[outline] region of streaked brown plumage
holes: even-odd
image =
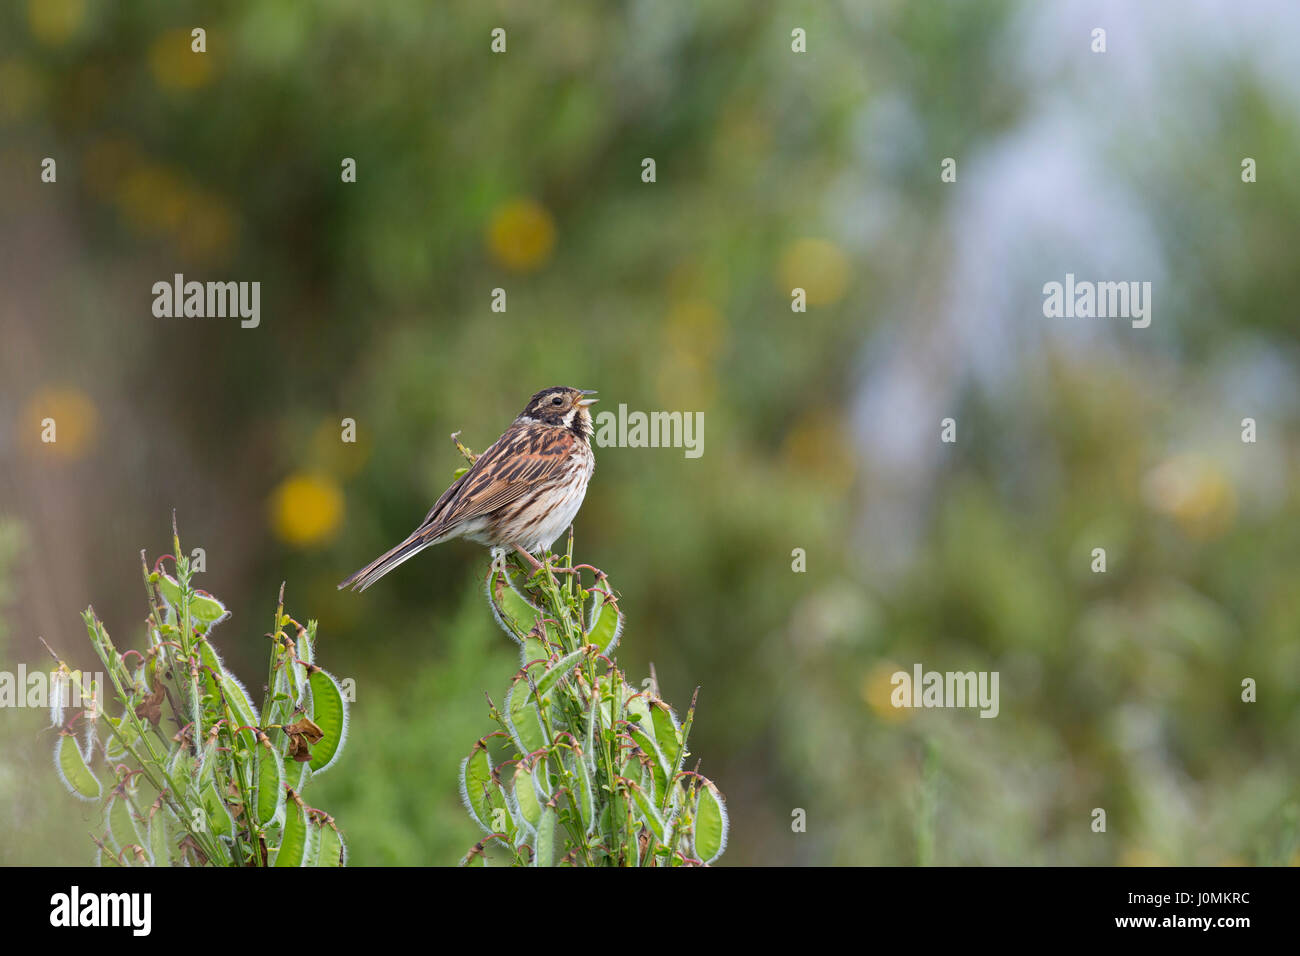
[[[588,406],[598,400],[587,397],[592,391],[554,386],[537,392],[505,433],[476,459],[473,465],[445,491],[416,530],[401,543],[338,585],[366,590],[376,580],[427,547],[458,536],[499,549],[513,548],[528,555],[546,550],[571,523],[581,505],[595,463],[590,441],[593,429]]]

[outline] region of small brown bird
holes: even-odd
[[[591,390],[552,386],[536,393],[505,433],[476,459],[473,465],[442,494],[418,528],[406,539],[337,586],[364,589],[423,549],[451,538],[461,537],[499,549],[513,548],[537,568],[541,565],[530,554],[547,550],[572,522],[582,503],[595,463],[590,441],[594,430],[588,407],[596,401]]]

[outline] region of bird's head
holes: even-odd
[[[544,389],[538,392],[530,399],[521,416],[549,425],[570,428],[586,439],[593,434],[592,421],[588,406],[599,400],[591,396],[596,391],[558,386]]]

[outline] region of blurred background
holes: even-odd
[[[1300,453],[1300,57],[1300,6],[1276,2],[626,2],[595,4],[365,2],[14,0],[0,16],[0,670],[49,666],[40,637],[83,668],[94,663],[77,613],[92,603],[122,648],[143,641],[139,551],[168,552],[173,507],[185,547],[207,553],[201,584],[233,608],[216,643],[254,689],[280,581],[295,617],[320,619],[320,660],[358,688],[343,762],[313,784],[313,800],[340,821],[356,864],[454,864],[479,836],[459,802],[456,773],[518,663],[480,595],[488,554],[460,541],[431,550],[359,596],[334,585],[413,529],[460,465],[449,432],[481,451],[542,386],[600,388],[604,408],[704,412],[704,455],[649,448],[597,448],[598,467],[576,527],[578,558],[608,571],[629,619],[618,661],[636,679],[655,666],[665,697],[682,711],[701,687],[691,749],[728,798],[733,830],[724,864],[1273,864],[1297,862],[1300,740]],[[45,711],[0,709],[0,864],[89,863],[94,813],[60,788]],[[891,708],[889,674],[924,668],[1000,672],[1001,714]],[[1078,278],[1153,282],[1152,322],[1043,318],[1043,283]],[[173,277],[261,282],[261,321],[154,318],[151,285]],[[1108,573],[1090,572],[1092,548],[1107,548]],[[1259,681],[1258,703],[1240,702],[1244,677]],[[1107,809],[1107,834],[1090,832],[1092,808]],[[507,29],[507,54],[489,52],[494,27]],[[57,443],[39,442],[44,417],[57,419]],[[40,182],[42,158],[57,160],[57,183]],[[193,27],[207,30],[207,53],[190,52]],[[957,159],[957,182],[939,181],[943,158]],[[939,442],[944,417],[957,420],[957,442]],[[793,287],[807,290],[808,312],[791,312]],[[1240,441],[1245,417],[1257,420],[1258,443]],[[356,443],[340,441],[341,419],[356,419]],[[1257,161],[1257,183],[1241,182],[1243,157]],[[641,182],[642,158],[656,159],[657,182]],[[343,158],[356,159],[356,183],[340,182]],[[807,31],[807,53],[791,52],[793,28]],[[496,287],[508,291],[508,312],[490,311]]]

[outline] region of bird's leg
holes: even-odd
[[[540,570],[542,566],[531,554],[522,548],[516,545],[515,550],[519,555],[523,557],[532,568],[534,572]]]

